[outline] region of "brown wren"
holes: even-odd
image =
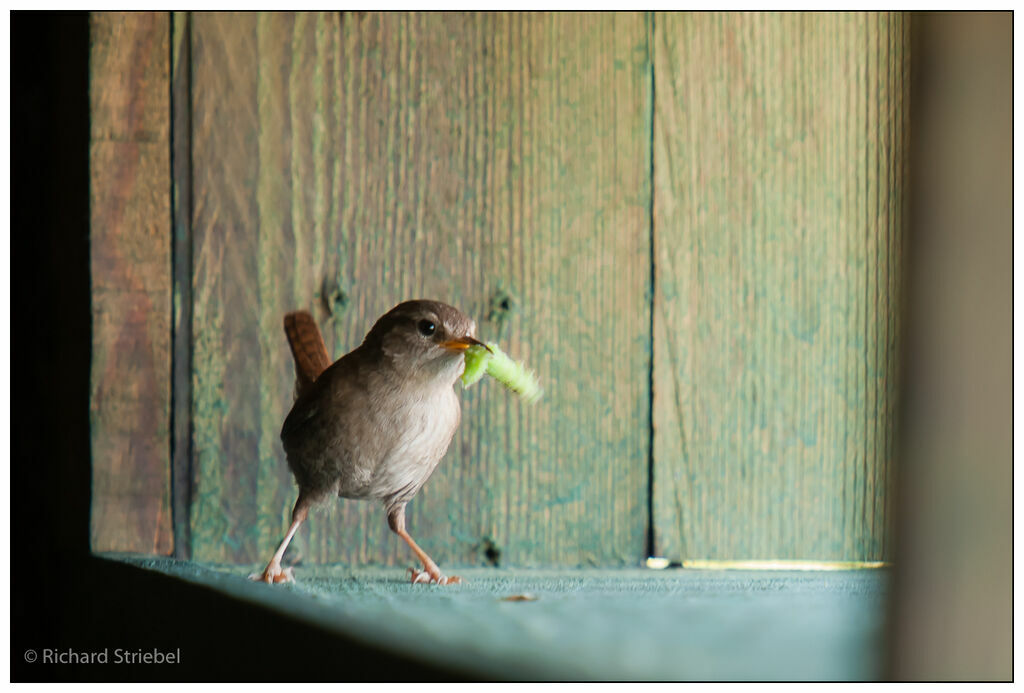
[[[310,313],[298,312],[286,314],[284,325],[297,370],[297,397],[283,425],[281,436],[287,460],[299,489],[289,529],[265,570],[249,577],[269,583],[293,581],[291,568],[281,568],[282,555],[312,506],[334,497],[377,500],[383,503],[390,529],[406,542],[423,565],[423,570],[410,569],[413,582],[447,584],[461,581],[457,576],[446,577],[405,530],[405,507],[424,484],[446,452],[460,420],[460,404],[453,387],[464,368],[464,352],[469,346],[482,344],[475,337],[475,322],[452,306],[428,299],[402,302],[377,320],[360,346],[331,364],[319,329]]]

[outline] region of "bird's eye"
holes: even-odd
[[[429,336],[433,335],[436,329],[434,322],[425,319],[418,322],[418,329],[421,334],[425,336]]]

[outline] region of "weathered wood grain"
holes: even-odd
[[[894,421],[899,257],[904,198],[903,164],[907,82],[907,20],[899,14],[698,14],[655,15],[654,229],[655,242],[654,453],[653,506],[656,551],[672,558],[877,560],[891,557],[887,533]]]
[[[650,69],[645,18],[639,14],[317,14],[229,15],[203,13],[193,16],[194,456],[193,555],[200,560],[251,561],[264,560],[285,529],[295,491],[281,451],[278,432],[292,400],[294,373],[280,321],[287,310],[312,309],[335,358],[358,344],[376,317],[404,298],[429,297],[450,302],[476,317],[481,333],[535,368],[548,391],[538,406],[525,405],[490,381],[463,393],[463,423],[446,459],[408,510],[410,532],[443,564],[617,564],[638,561],[645,550],[649,440],[649,223]],[[380,508],[368,502],[340,501],[312,518],[294,542],[303,559],[320,562],[411,564],[411,555],[388,531]]]
[[[96,551],[129,551],[168,554],[172,549],[169,442],[171,269],[170,264],[170,216],[168,16],[157,13],[98,13],[91,18],[91,252],[93,347],[90,406],[93,471],[91,545]]]

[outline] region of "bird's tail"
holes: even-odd
[[[287,313],[284,319],[284,329],[295,361],[297,378],[297,395],[301,396],[313,383],[320,374],[331,364],[326,347],[317,323],[310,313],[303,311]]]

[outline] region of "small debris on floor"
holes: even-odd
[[[535,601],[539,598],[531,593],[524,593],[520,594],[512,595],[502,598],[502,601],[512,602]]]

